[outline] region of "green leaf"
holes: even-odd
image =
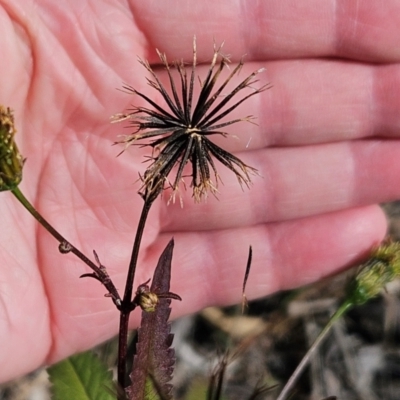
[[[50,377],[52,396],[52,400],[115,400],[116,396],[111,393],[116,391],[115,384],[112,380],[112,374],[102,362],[94,355],[92,351],[87,352],[72,356],[46,369]]]

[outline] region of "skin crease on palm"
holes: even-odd
[[[244,53],[246,64],[239,78],[263,66],[267,69],[260,77],[261,83],[270,82],[274,88],[250,99],[237,110],[237,116],[255,115],[258,124],[240,123],[228,129],[235,137],[215,140],[260,171],[251,188],[242,191],[231,171],[219,168],[224,185],[220,185],[219,201],[210,196],[206,204],[194,205],[189,192],[182,191],[184,209],[177,204],[167,206],[168,194],[157,200],[150,214],[141,249],[135,287],[150,277],[160,254],[172,235],[175,239],[171,289],[184,299],[173,303],[173,317],[194,312],[208,305],[224,305],[240,301],[242,281],[250,243],[255,253],[247,289],[249,299],[316,281],[359,261],[386,235],[386,219],[376,204],[400,198],[400,70],[399,63],[400,2],[353,1],[283,0],[279,2],[215,1],[67,1],[0,1],[0,43],[1,65],[0,103],[15,109],[18,145],[26,161],[21,189],[40,211],[60,232],[90,257],[94,248],[122,294],[134,235],[142,204],[136,182],[146,149],[130,148],[117,159],[121,147],[110,145],[129,129],[109,123],[109,117],[140,101],[117,90],[125,82],[154,97],[145,80],[146,73],[136,60],[137,55],[156,64],[155,47],[166,53],[170,61],[182,57],[190,63],[193,34],[197,37],[199,62],[210,61],[213,43],[225,41],[224,50],[235,64]],[[5,381],[106,340],[117,333],[119,316],[102,286],[94,280],[77,278],[89,269],[72,255],[60,255],[55,240],[33,220],[10,193],[0,193],[0,344],[0,381]],[[132,314],[132,327],[137,326],[140,311]],[[204,75],[207,65],[198,67],[199,76]],[[165,70],[157,70],[165,81]]]

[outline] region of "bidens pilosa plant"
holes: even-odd
[[[173,241],[169,243],[161,256],[153,277],[152,284],[148,286],[149,281],[141,284],[134,291],[134,280],[140,248],[148,214],[153,203],[164,190],[170,188],[174,199],[180,185],[189,175],[194,201],[199,202],[207,197],[208,193],[217,194],[220,178],[217,171],[217,163],[226,167],[234,173],[240,185],[250,186],[251,176],[258,172],[210,140],[213,135],[227,136],[226,128],[235,123],[252,121],[251,115],[230,120],[227,116],[249,98],[269,88],[267,84],[256,88],[256,76],[264,69],[259,69],[234,85],[233,78],[237,76],[243,65],[242,59],[223,79],[222,73],[229,63],[229,58],[221,53],[222,46],[214,46],[214,52],[209,69],[203,80],[196,73],[197,61],[196,40],[193,44],[193,60],[188,72],[182,60],[169,65],[165,55],[158,52],[162,64],[166,70],[169,78],[169,88],[165,88],[147,61],[139,60],[151,77],[147,79],[149,85],[162,97],[165,107],[129,85],[123,86],[126,92],[145,102],[147,106],[134,106],[126,112],[112,116],[112,122],[128,121],[133,131],[118,142],[126,147],[135,144],[151,147],[150,164],[140,176],[141,184],[139,192],[144,202],[133,245],[123,296],[120,295],[106,269],[94,251],[94,262],[60,234],[32,205],[18,187],[22,177],[23,160],[14,142],[15,130],[11,110],[0,109],[0,190],[10,190],[22,204],[54,237],[59,243],[59,251],[63,254],[73,253],[93,270],[80,277],[92,277],[102,283],[120,314],[118,362],[118,399],[141,399],[146,397],[148,380],[153,381],[153,387],[161,398],[171,398],[171,388],[168,382],[171,378],[174,354],[170,347],[172,340],[168,323],[171,299],[181,300],[179,296],[169,291]],[[138,306],[143,312],[136,355],[133,365],[130,384],[125,383],[127,355],[128,324],[130,313]],[[200,82],[199,95],[195,96],[197,78]],[[57,378],[51,373],[53,384]],[[175,176],[170,178],[174,170]]]
[[[229,62],[228,58],[221,53],[222,46],[218,47],[214,45],[214,52],[211,64],[204,80],[200,80],[200,93],[196,99],[194,95],[197,61],[196,40],[193,44],[193,59],[189,74],[182,60],[169,65],[165,54],[157,52],[169,78],[170,91],[165,88],[147,61],[139,60],[152,77],[147,79],[149,86],[157,92],[166,104],[165,109],[149,97],[128,85],[124,86],[125,91],[142,99],[148,106],[133,106],[128,112],[114,115],[111,122],[129,121],[134,131],[118,143],[123,143],[126,148],[133,144],[151,147],[150,164],[140,178],[142,185],[139,192],[144,202],[133,246],[131,259],[127,275],[125,290],[121,305],[119,358],[120,362],[118,369],[119,382],[122,386],[125,367],[129,315],[136,305],[132,300],[134,279],[142,236],[149,211],[156,198],[167,188],[172,188],[174,198],[179,186],[185,177],[185,168],[188,163],[191,168],[190,177],[194,200],[199,203],[210,192],[215,195],[217,191],[219,179],[215,160],[230,169],[236,176],[240,184],[250,185],[250,173],[256,173],[255,169],[243,163],[240,159],[213,143],[208,137],[215,135],[227,136],[224,128],[236,123],[251,120],[252,116],[229,120],[224,118],[247,99],[269,88],[268,84],[253,88],[258,81],[253,78],[264,69],[255,71],[226,93],[227,86],[238,73],[243,65],[242,60],[219,85],[217,80]],[[175,83],[172,68],[178,74],[178,83]],[[237,96],[245,89],[251,90],[241,97]],[[169,177],[175,166],[176,172],[173,180]],[[142,143],[143,139],[151,139],[146,143]]]

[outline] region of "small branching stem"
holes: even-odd
[[[14,195],[33,217],[49,232],[52,236],[56,238],[59,243],[65,242],[66,241],[62,235],[48,223],[34,207],[24,195],[18,187],[17,187],[11,191]]]
[[[318,348],[321,343],[325,338],[336,321],[344,315],[348,310],[354,306],[353,302],[350,300],[346,300],[332,316],[324,328],[317,337],[299,364],[294,371],[284,387],[276,400],[285,400],[295,384],[303,372],[308,363]]]
[[[131,258],[128,271],[127,276],[124,294],[120,310],[120,320],[118,340],[119,341],[118,352],[118,383],[121,388],[125,388],[125,383],[126,367],[128,332],[129,318],[134,306],[132,305],[133,287],[139,252],[145,226],[149,212],[154,200],[145,200],[142,210],[132,250]]]
[[[31,215],[55,238],[65,250],[64,252],[70,252],[74,254],[86,264],[94,271],[94,274],[85,274],[85,276],[90,276],[95,278],[101,282],[106,288],[115,305],[119,308],[121,304],[121,300],[117,290],[114,285],[105,269],[98,266],[89,259],[85,255],[62,236],[34,207],[24,195],[20,189],[17,187],[11,191],[14,195]]]

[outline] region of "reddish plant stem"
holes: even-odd
[[[145,201],[143,207],[138,226],[136,233],[135,240],[133,246],[129,268],[128,270],[126,283],[124,295],[123,300],[123,304],[131,304],[132,300],[133,289],[133,285],[136,269],[140,246],[145,226],[150,209],[153,202]]]
[[[128,330],[130,311],[127,312],[121,311],[120,315],[120,319],[118,339],[119,346],[118,347],[118,364],[117,368],[118,374],[118,382],[120,390],[118,391],[119,395],[118,399],[125,400],[125,392],[124,390],[126,385],[125,382],[126,369],[127,347]]]
[[[120,317],[119,334],[118,338],[119,342],[118,353],[118,383],[121,388],[125,389],[126,363],[127,354],[128,328],[130,314],[136,306],[133,303],[133,286],[136,269],[141,242],[145,226],[149,212],[154,200],[145,200],[142,210],[133,246],[126,282],[124,294],[120,309]],[[125,397],[119,397],[122,399]]]

